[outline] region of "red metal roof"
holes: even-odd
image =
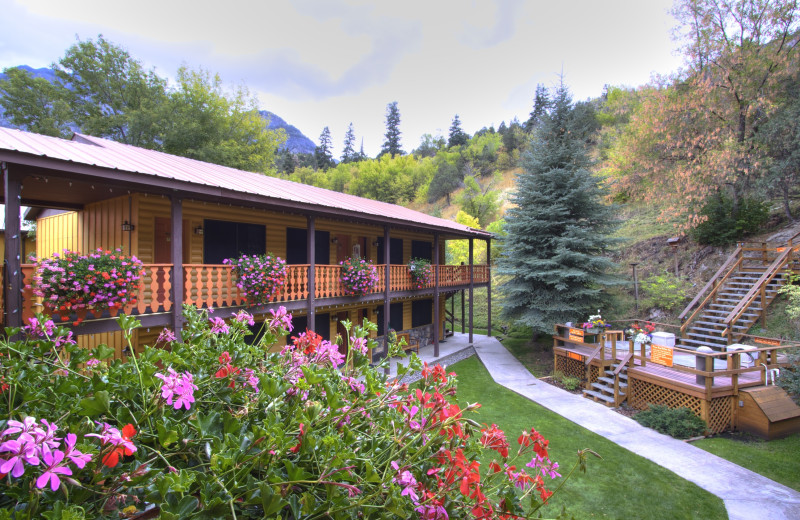
[[[319,206],[323,213],[325,208],[333,208],[356,214],[362,218],[403,220],[409,223],[483,237],[490,236],[486,232],[400,206],[350,195],[286,180],[141,148],[104,139],[75,133],[73,140],[68,140],[35,134],[13,129],[0,128],[0,150],[8,150],[55,160],[117,170],[125,172],[170,179],[194,185],[207,186],[292,202]]]

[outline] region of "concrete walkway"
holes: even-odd
[[[759,518],[774,520],[785,519],[800,519],[800,493],[696,447],[649,429],[601,404],[563,390],[538,380],[495,338],[475,335],[473,345],[476,353],[495,381],[499,384],[535,402],[577,424],[671,471],[722,499],[731,520],[749,520]],[[452,354],[461,350],[470,353],[467,335],[457,334],[441,345],[440,360],[445,363],[449,360],[443,357],[445,344],[451,360],[464,357]],[[431,346],[421,349],[419,356],[430,363],[436,362]]]

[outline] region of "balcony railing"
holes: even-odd
[[[228,307],[245,305],[248,301],[236,286],[236,277],[230,265],[184,264],[184,302],[199,307]],[[146,314],[171,311],[172,307],[173,264],[145,264],[136,303],[125,308],[125,312],[131,314]],[[306,300],[309,296],[308,281],[309,264],[287,266],[287,282],[272,300],[277,303]],[[346,296],[340,278],[341,267],[337,265],[315,265],[315,299],[322,299]],[[469,266],[457,265],[438,265],[440,288],[469,285]],[[390,265],[391,292],[414,290],[410,273],[406,265]],[[34,297],[32,289],[24,288],[22,316],[24,321],[43,310],[40,300]],[[490,273],[488,265],[474,265],[474,283],[488,283]],[[383,293],[385,285],[385,266],[377,265],[379,279],[371,293]],[[34,269],[33,264],[24,264],[22,268],[23,288],[32,281]],[[78,315],[88,318],[101,318],[100,313],[86,312]],[[434,288],[433,276],[431,281],[425,288]]]

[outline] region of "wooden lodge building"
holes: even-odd
[[[230,317],[243,307],[262,319],[269,309],[282,305],[294,314],[294,330],[314,329],[328,340],[344,332],[339,321],[368,319],[378,323],[378,337],[390,328],[406,333],[421,346],[432,343],[438,356],[438,345],[445,335],[445,300],[456,293],[490,286],[489,265],[473,265],[473,240],[491,241],[489,233],[394,205],[79,134],[69,141],[0,127],[0,162],[4,183],[5,223],[5,267],[3,275],[2,307],[5,326],[18,326],[42,309],[26,286],[32,280],[33,268],[21,254],[20,206],[30,206],[26,217],[37,221],[35,254],[39,259],[67,249],[83,253],[120,247],[143,262],[145,271],[137,301],[123,311],[137,316],[143,325],[136,333],[136,345],[153,344],[163,327],[181,329],[182,304],[214,309],[214,316]],[[287,261],[287,284],[276,296],[273,305],[250,307],[236,287],[232,268],[222,263],[225,258],[271,252]],[[356,255],[377,264],[380,281],[371,293],[360,297],[346,296],[339,281],[340,261]],[[107,310],[100,316],[90,314],[73,330],[86,347],[106,342],[122,355],[121,331]],[[407,263],[413,258],[426,258],[435,266],[432,284],[419,290],[413,288]],[[443,265],[446,240],[469,240],[469,265]],[[472,300],[470,296],[468,324],[472,341]]]

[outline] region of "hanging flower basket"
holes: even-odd
[[[279,290],[284,287],[287,277],[287,269],[285,260],[271,254],[265,255],[243,255],[234,259],[226,259],[222,262],[227,265],[231,265],[238,278],[236,285],[243,293],[250,305],[266,304],[272,301]]]
[[[345,295],[350,296],[362,296],[371,292],[379,280],[376,267],[371,262],[358,258],[349,258],[340,263],[341,268],[340,281],[343,287]]]
[[[433,281],[433,267],[429,261],[424,259],[414,258],[409,262],[408,266],[411,277],[413,288],[418,290],[425,288],[431,285]]]
[[[36,266],[31,287],[34,295],[43,298],[43,304],[50,312],[64,317],[74,312],[78,314],[77,324],[83,321],[88,311],[98,313],[107,309],[116,313],[119,309],[135,303],[142,274],[142,263],[136,257],[124,255],[122,248],[111,251],[99,249],[89,255],[85,255],[65,249],[62,254],[55,254],[51,257],[36,260]]]

